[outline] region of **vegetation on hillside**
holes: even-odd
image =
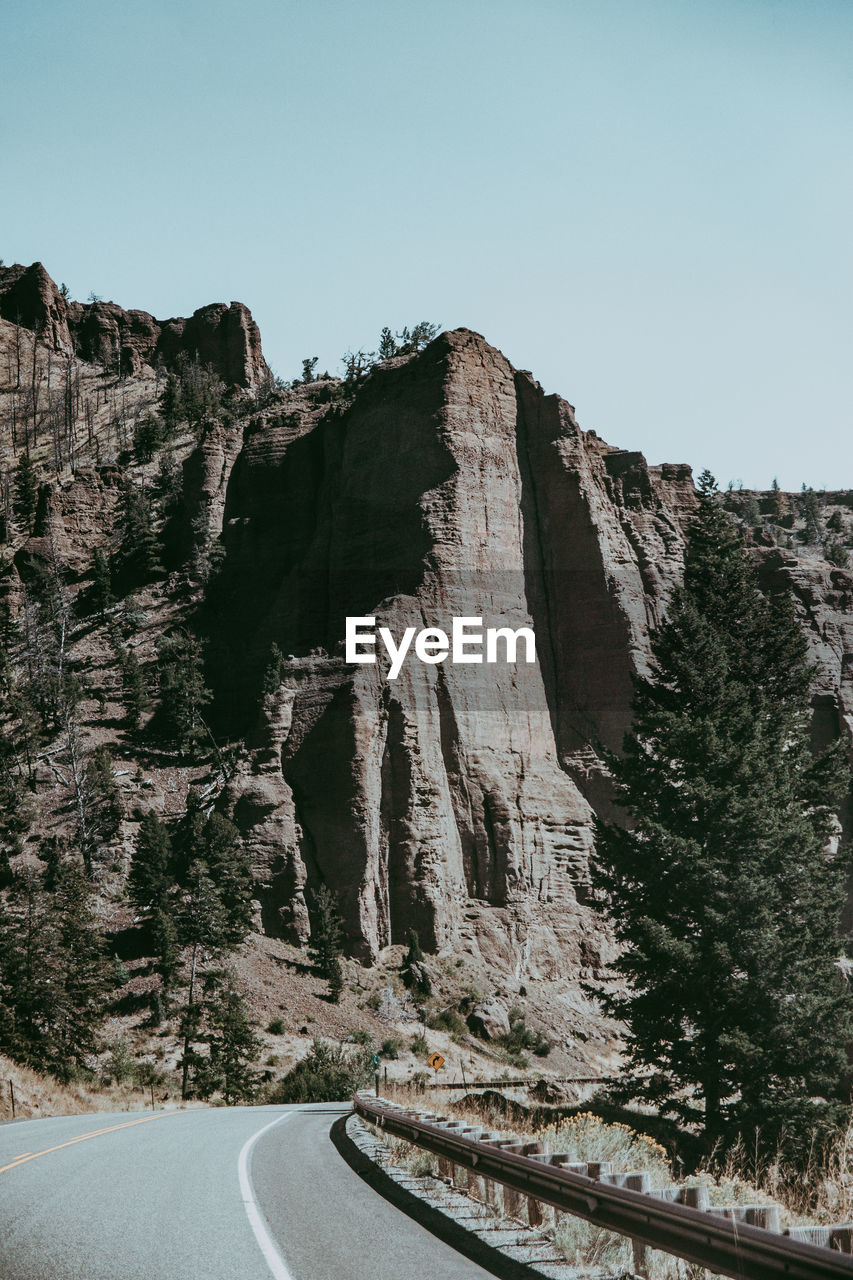
[[[842,950],[838,934],[850,858],[835,851],[833,811],[848,781],[840,743],[816,758],[810,750],[810,686],[813,673],[789,597],[764,597],[736,526],[720,507],[713,479],[702,476],[698,510],[689,531],[683,587],[673,597],[667,620],[654,635],[652,675],[636,682],[633,729],[625,739],[625,755],[610,762],[631,826],[598,823],[593,882],[607,897],[613,927],[624,948],[612,968],[621,985],[600,995],[604,1006],[627,1027],[626,1048],[637,1071],[619,1090],[704,1131],[707,1149],[741,1139],[772,1147],[783,1141],[805,1155],[817,1132],[825,1136],[849,1115],[846,1048],[853,1034],[853,998],[836,965]]]

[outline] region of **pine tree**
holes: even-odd
[[[321,885],[314,895],[315,913],[309,946],[309,954],[316,969],[328,982],[330,998],[337,1003],[343,988],[342,953],[342,923],[337,911],[334,896],[326,885]]]
[[[431,994],[431,981],[417,933],[414,929],[410,929],[408,935],[408,949],[402,965],[404,983],[425,998]]]
[[[144,488],[127,483],[122,492],[118,523],[120,540],[116,556],[116,573],[125,585],[148,582],[160,576],[164,571],[162,561],[162,548],[155,528],[148,495]]]
[[[199,1064],[196,1074],[196,1090],[204,1096],[220,1090],[226,1105],[250,1100],[256,1091],[260,1076],[255,1067],[262,1045],[255,1033],[244,999],[234,985],[233,975],[225,974],[211,985],[212,989],[205,1003],[205,1030],[202,1037],[208,1048],[209,1056]]]
[[[16,468],[13,505],[14,514],[22,530],[28,534],[32,533],[38,504],[38,480],[35,468],[27,452],[20,455]]]
[[[174,880],[172,843],[167,827],[153,810],[149,810],[141,821],[131,862],[128,879],[128,886],[132,900],[140,911],[150,916],[165,907]]]
[[[378,349],[378,356],[380,360],[385,360],[392,357],[397,354],[398,348],[390,327],[384,326],[381,332]]]
[[[181,383],[179,378],[174,372],[170,372],[167,376],[160,404],[160,408],[167,434],[174,435],[180,422],[185,416],[181,390]]]
[[[278,692],[281,682],[283,655],[278,645],[274,641],[270,648],[268,664],[265,672],[262,686],[264,695]]]
[[[845,785],[838,750],[814,760],[809,749],[809,693],[812,670],[789,597],[763,597],[735,527],[718,505],[714,479],[704,472],[686,551],[684,584],[672,600],[668,618],[654,636],[652,675],[636,682],[633,728],[612,770],[633,825],[627,828],[599,823],[592,883],[608,895],[613,924],[624,951],[614,966],[623,990],[603,995],[603,1004],[627,1026],[626,1046],[634,1067],[652,1072],[623,1091],[681,1119],[702,1125],[709,1145],[734,1133],[761,1130],[766,1141],[837,1117],[841,1108],[839,1090],[853,1027],[850,996],[837,980],[838,926],[844,896],[845,860],[826,851],[833,820],[830,810]]]
[[[823,529],[820,504],[818,496],[812,488],[803,484],[800,502],[800,508],[804,523],[803,528],[800,532],[800,539],[807,544],[816,544],[821,542],[823,537]]]
[[[198,861],[190,865],[187,886],[181,906],[178,930],[180,942],[189,949],[189,970],[186,1000],[181,1013],[181,1035],[183,1040],[182,1069],[182,1098],[188,1098],[190,1074],[199,1065],[199,1056],[194,1046],[200,1035],[203,1016],[203,1010],[198,991],[205,962],[217,955],[225,945],[227,928],[227,916],[216,888],[203,863]]]
[[[114,602],[112,590],[112,581],[108,558],[102,549],[98,548],[94,551],[92,563],[92,584],[89,595],[92,610],[102,616]]]
[[[230,949],[238,947],[244,942],[251,929],[253,917],[252,906],[252,884],[251,867],[240,840],[237,827],[222,815],[214,811],[204,825],[204,845],[202,856],[217,892],[224,916],[222,932],[222,945]]]
[[[89,813],[88,825],[90,837],[95,845],[107,842],[117,834],[123,815],[123,806],[110,752],[106,746],[101,745],[96,748],[85,769],[85,790]]]
[[[139,728],[141,717],[150,704],[144,674],[134,651],[128,648],[122,654],[120,665],[122,692],[127,727],[133,732]]]
[[[160,641],[158,655],[161,717],[165,731],[182,753],[196,753],[209,736],[201,711],[212,699],[204,680],[202,648],[200,642],[193,636],[182,631]]]
[[[74,1065],[83,1065],[98,1046],[98,1034],[105,1016],[106,997],[113,984],[114,973],[93,904],[91,890],[79,865],[65,862],[57,868],[54,891],[48,891],[39,876],[30,870],[15,878],[6,906],[0,907],[0,1003],[5,1008],[6,1048],[14,1058],[66,1079]]]
[[[774,520],[778,521],[786,514],[788,507],[786,496],[782,491],[777,478],[775,476],[772,482],[770,497],[771,513]]]
[[[81,868],[76,863],[66,863],[62,868],[54,898],[53,909],[58,920],[59,966],[62,982],[61,1016],[58,1027],[59,1060],[53,1069],[62,1073],[71,1062],[81,1066],[97,1050],[99,1032],[105,1019],[106,996],[114,986],[115,967],[107,953],[104,937],[95,909],[92,890]]]

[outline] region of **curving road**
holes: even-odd
[[[330,1135],[334,1122],[349,1110],[345,1106],[235,1108],[147,1114],[85,1115],[0,1125],[0,1276],[5,1280],[479,1280],[492,1274],[452,1249],[371,1189],[341,1156]]]

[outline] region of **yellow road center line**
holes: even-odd
[[[176,1112],[162,1112],[154,1115],[149,1115],[133,1121],[125,1122],[83,1134],[65,1142],[35,1153],[26,1153],[14,1158],[12,1162],[0,1168],[0,1174],[17,1167],[39,1157],[62,1149],[86,1140],[122,1129],[146,1123]]]

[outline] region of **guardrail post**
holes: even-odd
[[[830,1244],[832,1248],[842,1253],[849,1254],[853,1254],[853,1223],[834,1225],[830,1229]]]
[[[499,1203],[501,1187],[491,1179],[483,1175],[479,1175],[478,1179],[479,1183],[480,1198],[483,1203],[496,1210]],[[480,1142],[493,1144],[499,1141],[501,1136],[499,1132],[493,1131],[483,1131],[480,1137]]]
[[[526,1209],[528,1222],[531,1227],[540,1227],[554,1222],[554,1212],[551,1206],[547,1205],[532,1197],[527,1197]],[[523,1145],[522,1154],[533,1157],[540,1157],[546,1160],[549,1154],[549,1144],[545,1142],[531,1142]]]
[[[521,1214],[522,1194],[509,1186],[501,1184],[496,1186],[497,1196],[496,1210],[504,1216],[519,1218]],[[521,1153],[522,1145],[516,1138],[502,1138],[494,1141],[494,1146],[504,1151]]]

